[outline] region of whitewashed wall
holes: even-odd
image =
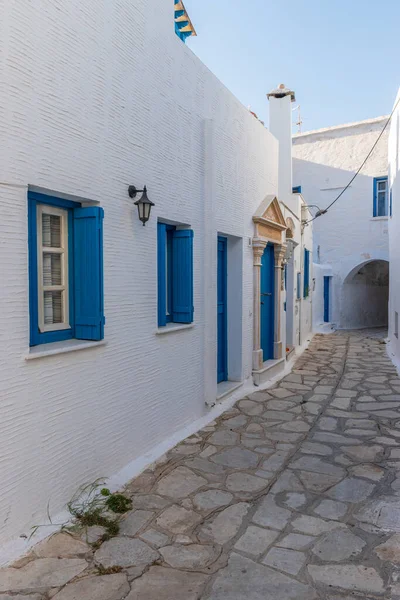
[[[373,218],[373,178],[387,175],[387,132],[385,132],[374,152],[358,177],[328,213],[314,221],[314,261],[322,265],[330,265],[332,272],[331,302],[332,308],[332,322],[339,328],[358,328],[384,324],[375,311],[368,310],[368,302],[376,290],[369,286],[362,287],[344,283],[348,274],[359,265],[371,260],[388,260],[388,217]],[[324,209],[342,191],[367,155],[385,123],[385,116],[372,120],[295,135],[293,142],[294,169],[293,185],[300,185],[308,204],[315,204]],[[321,314],[321,306],[315,306],[323,300],[323,294],[315,297],[314,315]],[[381,314],[384,309],[385,295],[381,294],[377,302]]]
[[[229,274],[239,292],[241,322],[231,336],[241,342],[239,362],[232,366],[235,380],[251,377],[253,253],[248,241],[253,234],[252,214],[267,194],[277,193],[277,141],[229,92],[174,34],[173,0],[86,0],[43,0],[40,4],[11,0],[3,5],[0,23],[0,107],[0,264],[3,272],[0,293],[0,395],[1,399],[0,470],[1,543],[28,532],[31,525],[46,522],[46,506],[54,516],[82,483],[113,474],[207,412],[206,403],[216,399],[216,233],[230,235],[230,251],[239,259],[239,268]],[[29,349],[27,203],[28,184],[100,201],[105,210],[104,231],[106,346],[26,362]],[[186,223],[195,229],[194,328],[157,336],[156,217]],[[143,228],[127,192],[128,184],[146,185],[155,206],[150,222]]]
[[[312,259],[313,251],[313,232],[312,227],[302,227],[301,221],[311,217],[305,208],[305,201],[300,194],[291,194],[290,203],[291,209],[283,204],[283,213],[286,219],[291,218],[295,226],[293,239],[297,245],[289,262],[287,268],[286,313],[284,321],[285,329],[284,337],[287,348],[295,348],[304,344],[312,333],[313,271]],[[304,247],[310,251],[310,293],[308,297],[304,298],[303,290],[304,274]],[[300,298],[297,298],[297,272],[301,272]],[[289,323],[292,318],[292,325]]]
[[[400,344],[399,337],[395,335],[395,312],[400,316],[400,204],[400,105],[399,103],[392,118],[390,126],[388,158],[389,162],[389,181],[392,191],[392,204],[393,206],[392,217],[389,221],[389,244],[390,266],[389,307],[389,353],[398,368],[400,368]],[[395,102],[396,104],[400,99],[400,89]]]
[[[301,194],[292,194],[293,182],[292,111],[294,91],[281,98],[274,97],[272,92],[269,96],[269,123],[270,129],[279,142],[279,165],[278,194],[285,220],[291,219],[294,224],[293,239],[297,245],[287,267],[286,313],[282,315],[281,321],[283,330],[282,337],[285,348],[295,348],[304,344],[310,336],[312,331],[312,286],[313,274],[312,265],[313,243],[313,225],[304,227],[301,222],[312,217],[306,207],[306,200]],[[311,251],[310,262],[310,295],[304,299],[303,290],[303,275],[304,247]],[[300,298],[297,298],[297,272],[301,272],[301,283]],[[283,88],[287,92],[288,88]]]

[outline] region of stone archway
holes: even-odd
[[[389,279],[389,265],[388,261],[379,259],[372,259],[363,262],[353,268],[346,277],[343,283],[343,289],[341,305],[341,320],[346,328],[352,328],[385,327],[388,323]]]

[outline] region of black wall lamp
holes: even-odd
[[[128,191],[130,198],[135,198],[138,193],[142,193],[142,197],[133,203],[138,207],[138,213],[140,221],[142,221],[144,227],[150,216],[151,208],[155,204],[147,197],[147,189],[145,185],[142,190],[138,190],[134,185],[129,185]]]

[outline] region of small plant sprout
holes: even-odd
[[[62,524],[55,524],[52,522],[48,504],[47,511],[49,523],[46,525],[37,525],[32,528],[31,538],[41,526],[58,526],[63,530],[72,531],[83,527],[86,531],[88,527],[99,526],[105,528],[105,533],[95,545],[97,546],[119,533],[119,517],[110,517],[109,511],[113,511],[117,515],[128,512],[132,507],[132,501],[121,493],[112,493],[108,488],[104,487],[105,481],[101,478],[91,483],[81,486],[74,495],[67,505],[68,510],[72,518],[70,522]]]

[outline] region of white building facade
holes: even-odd
[[[400,369],[399,315],[400,313],[400,241],[399,237],[400,225],[400,122],[400,89],[395,102],[394,113],[392,117],[390,125],[388,157],[389,161],[389,191],[392,208],[389,221],[389,245],[390,267],[389,311],[388,351],[397,368]]]
[[[293,185],[292,105],[295,100],[295,93],[280,86],[268,95],[270,104],[270,130],[279,142],[279,164],[278,193],[284,217],[288,228],[286,233],[287,257],[285,275],[285,287],[286,291],[284,308],[285,314],[283,320],[285,331],[283,337],[286,343],[286,352],[288,357],[296,347],[304,345],[312,330],[312,297],[313,265],[313,227],[304,224],[312,218],[302,194]]]
[[[69,2],[65,7],[50,0],[22,7],[14,0],[4,8],[0,49],[2,53],[0,103],[4,110],[0,134],[0,263],[3,269],[0,296],[0,320],[3,339],[0,362],[1,424],[0,447],[0,508],[1,520],[0,541],[11,556],[26,550],[23,539],[11,546],[16,537],[29,534],[31,526],[46,522],[47,505],[56,516],[81,484],[105,476],[120,484],[137,474],[145,465],[223,409],[211,407],[240,387],[239,393],[265,383],[285,367],[286,356],[310,336],[312,259],[305,279],[303,257],[312,250],[311,227],[304,230],[305,208],[301,195],[291,193],[291,178],[283,192],[278,164],[291,164],[291,143],[281,156],[277,139],[236,100],[175,34],[173,6],[161,0]],[[128,192],[129,186],[144,187],[154,205],[145,228],[139,220],[137,208]],[[286,132],[292,120],[285,95],[270,100],[287,113]],[[286,229],[294,239],[293,252],[287,250]],[[281,143],[282,122],[278,119],[274,133]],[[266,310],[261,294],[270,300]]]
[[[294,168],[294,186],[300,186],[314,215],[320,210],[326,209],[340,193],[344,192],[340,199],[324,214],[313,221],[314,233],[314,279],[313,322],[315,331],[328,331],[333,327],[344,329],[386,326],[388,321],[389,268],[388,221],[391,208],[388,180],[387,157],[387,130],[382,136],[373,153],[357,177],[345,191],[345,188],[365,159],[384,127],[387,116],[366,121],[295,135],[293,142]]]

